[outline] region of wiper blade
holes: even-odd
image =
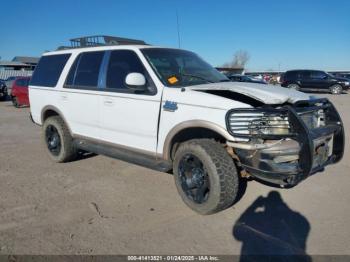
[[[185,73],[181,73],[181,76],[185,76],[192,77],[202,80],[203,80],[209,83],[214,83],[214,82],[205,78],[201,76],[190,74]]]

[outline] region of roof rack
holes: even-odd
[[[77,48],[91,47],[100,46],[121,45],[147,45],[144,41],[140,40],[125,38],[112,36],[100,35],[96,35],[92,36],[88,36],[70,39],[71,45],[72,46],[62,46],[58,47],[58,50]]]

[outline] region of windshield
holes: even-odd
[[[194,53],[187,51],[175,49],[153,48],[142,49],[142,52],[164,85],[174,87],[181,87],[193,85],[229,81],[229,79],[207,63]]]

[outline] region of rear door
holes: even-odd
[[[64,117],[65,116],[74,135],[90,138],[99,139],[99,93],[101,92],[99,87],[100,69],[105,55],[104,51],[95,51],[91,52],[83,52],[77,56],[70,70],[59,98]]]
[[[311,71],[306,70],[304,71],[297,71],[296,74],[297,83],[300,85],[301,89],[307,90],[308,89],[312,88],[312,79],[310,77],[310,73]]]
[[[160,109],[161,93],[157,91],[155,85],[137,53],[132,50],[110,50],[109,61],[106,67],[105,82],[105,91],[100,97],[100,103],[101,139],[105,141],[139,150],[146,151],[151,154],[156,154],[158,121]],[[127,75],[134,72],[143,74],[146,78],[147,92],[138,92],[131,89],[126,85],[125,80]]]

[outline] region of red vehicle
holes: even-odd
[[[17,77],[13,83],[11,95],[13,104],[16,107],[25,106],[29,106],[28,87],[30,79],[30,77]]]

